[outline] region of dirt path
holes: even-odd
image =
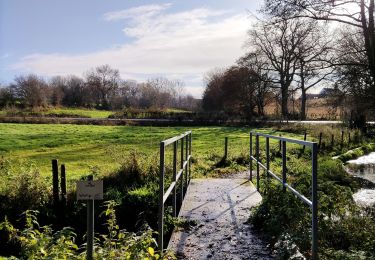
[[[271,255],[271,251],[267,244],[252,230],[251,226],[246,223],[249,217],[250,213],[249,209],[257,204],[261,201],[261,197],[252,184],[242,174],[231,178],[225,179],[192,179],[180,213],[180,217],[195,221],[197,225],[188,230],[183,230],[177,231],[173,234],[168,247],[177,254],[178,259],[273,259]]]

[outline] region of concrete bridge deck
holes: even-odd
[[[222,179],[192,179],[185,199],[178,217],[197,222],[190,230],[175,230],[168,245],[168,249],[174,251],[179,259],[273,259],[270,248],[252,228],[247,222],[250,215],[250,208],[255,206],[260,203],[262,198],[253,185],[246,179],[246,175],[242,174],[234,178]]]

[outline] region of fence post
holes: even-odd
[[[164,214],[164,204],[163,200],[164,192],[164,185],[165,165],[165,143],[161,141],[160,146],[160,162],[159,183],[159,202],[158,223],[158,246],[161,253],[163,250],[163,232],[164,226],[163,228],[164,222],[164,218],[163,220]]]
[[[176,180],[177,174],[177,140],[173,145],[173,181],[175,182],[175,186],[173,189],[173,197],[172,201],[173,205],[173,216],[176,217],[177,215],[177,178]]]
[[[67,200],[66,183],[66,175],[65,166],[63,163],[61,166],[61,213],[60,211],[62,222],[65,223],[65,213]]]
[[[270,160],[269,149],[269,137],[266,137],[266,168],[267,172],[266,175],[268,179],[269,176]]]
[[[334,143],[334,134],[332,134],[331,139],[331,146],[333,149]]]
[[[317,177],[318,172],[317,169],[317,145],[318,144],[314,143],[312,149],[312,258],[313,260],[317,260],[318,258],[318,209],[317,184],[318,186]]]
[[[305,142],[307,137],[307,133],[305,130],[304,136],[304,140]],[[303,153],[305,150],[305,145],[303,145]]]
[[[342,129],[341,134],[341,147],[343,147],[344,141],[344,132]]]
[[[252,139],[252,134],[250,131],[250,164],[249,166],[250,170],[249,168],[250,174],[250,180],[252,183],[252,165],[253,167],[252,158],[252,150],[253,150],[252,146],[253,142],[252,144],[253,138]]]
[[[58,168],[58,161],[57,159],[53,159],[52,162],[52,166],[53,184],[53,204],[55,209],[55,213],[57,213],[56,210],[58,209],[59,199],[59,185]]]
[[[322,132],[320,132],[319,137],[319,143],[318,147],[320,150],[321,147],[322,142],[321,144],[322,141]]]
[[[285,183],[286,185],[286,169],[287,171],[286,162],[286,141],[282,141],[282,173],[283,189],[284,193],[286,190]]]
[[[279,152],[281,152],[282,148],[282,142],[283,141],[279,140]],[[281,135],[278,136],[281,137]]]
[[[93,251],[94,242],[93,244],[94,238],[94,200],[92,199],[88,199],[90,200],[87,200],[87,245],[87,256],[86,254],[87,260],[92,260],[93,258]],[[94,176],[90,175],[86,177],[88,181],[92,181]]]
[[[256,135],[256,158],[257,160],[256,165],[257,177],[256,175],[257,181],[257,190],[259,191],[260,184],[259,181],[260,181],[259,174],[259,161],[260,163],[259,154],[259,135]]]
[[[224,160],[227,160],[228,152],[228,137],[225,137],[225,141],[224,156]]]

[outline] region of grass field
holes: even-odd
[[[229,156],[233,156],[248,153],[249,128],[219,127],[149,127],[127,126],[106,126],[47,124],[0,124],[0,155],[7,159],[18,161],[29,160],[33,161],[44,176],[49,176],[51,171],[51,160],[56,159],[65,164],[70,178],[78,178],[94,171],[102,175],[120,167],[118,158],[125,154],[134,151],[142,153],[149,157],[157,158],[158,154],[160,141],[188,130],[193,130],[193,156],[202,162],[214,155],[222,156],[224,149],[224,138],[229,136]],[[275,132],[271,129],[263,129],[260,131]]]
[[[11,108],[0,110],[0,116],[28,116],[33,115],[33,116],[37,115],[42,116],[67,116],[67,117],[71,116],[93,118],[107,118],[111,115],[115,113],[114,111],[109,111],[92,109],[76,108],[54,107],[49,108],[40,109],[42,108],[35,109],[23,110]]]

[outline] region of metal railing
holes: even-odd
[[[158,231],[158,246],[162,252],[164,243],[163,239],[164,231],[164,207],[167,200],[172,193],[172,200],[173,216],[177,218],[177,194],[178,182],[180,179],[180,196],[179,207],[181,207],[187,188],[190,182],[191,170],[192,132],[189,131],[182,134],[160,142],[160,163],[159,186]],[[166,192],[165,190],[164,184],[165,178],[165,155],[166,147],[173,144],[173,178],[171,183]],[[179,170],[177,170],[178,165],[178,154],[179,142],[180,144],[180,161]]]
[[[259,192],[259,182],[260,178],[259,173],[259,168],[261,167],[265,170],[267,177],[272,177],[281,183],[283,187],[283,191],[289,190],[311,208],[312,212],[312,259],[318,259],[318,215],[317,179],[317,160],[318,146],[316,142],[305,141],[259,133],[252,131],[250,133],[250,180],[252,181],[253,177],[252,170],[254,160],[256,164],[256,169],[257,189]],[[301,145],[304,147],[306,146],[311,148],[312,174],[311,201],[287,183],[286,147],[287,143],[292,143]],[[270,139],[278,140],[281,144],[282,156],[282,178],[279,177],[270,170]],[[266,165],[263,164],[260,159],[259,146],[259,137],[264,137],[266,140]],[[253,136],[255,136],[255,158],[253,155]]]

